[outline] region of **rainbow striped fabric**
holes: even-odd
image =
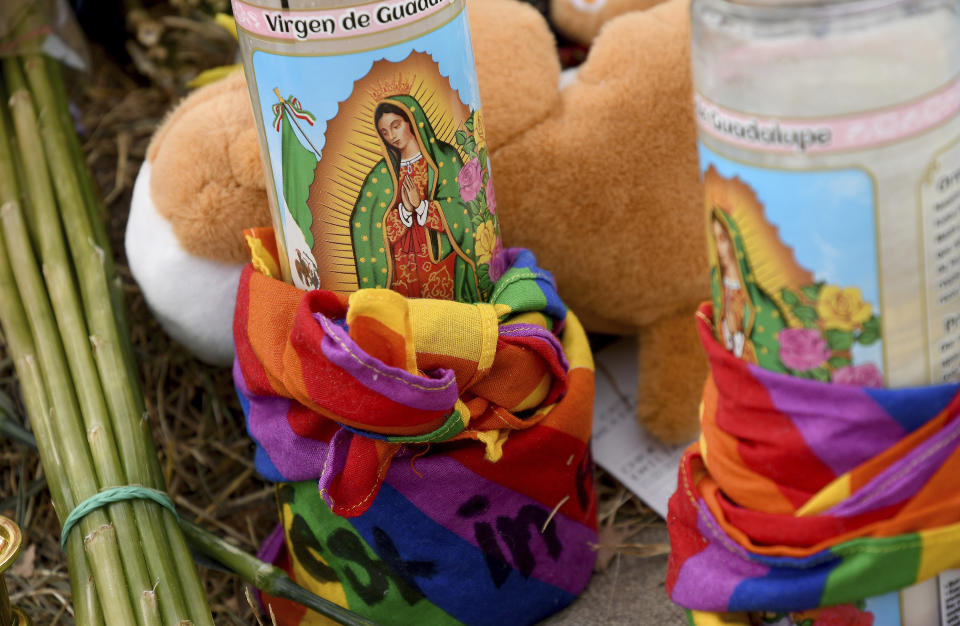
[[[746,616],[722,613],[748,611],[787,612],[855,602],[919,582],[944,570],[960,566],[960,447],[960,399],[957,384],[901,389],[868,388],[816,382],[774,373],[731,356],[714,338],[709,304],[698,312],[701,335],[712,369],[703,394],[701,440],[688,449],[681,463],[678,488],[670,502],[668,521],[672,547],[666,588],[674,602],[691,610],[693,624],[747,623]]]
[[[304,292],[248,267],[241,278],[235,316],[235,382],[256,447],[256,469],[276,483],[281,524],[261,553],[284,568],[301,586],[380,623],[433,624],[519,624],[535,622],[569,604],[587,584],[595,560],[596,502],[588,444],[592,421],[593,363],[584,330],[557,296],[551,275],[537,267],[529,251],[510,250],[489,304],[407,299],[390,290],[362,289],[346,297],[323,291]],[[280,625],[321,623],[320,617],[293,603],[264,595]]]

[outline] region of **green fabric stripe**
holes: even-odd
[[[292,545],[298,560],[317,581],[341,581],[347,600],[348,608],[380,624],[404,624],[455,625],[461,623],[425,598],[421,598],[412,605],[405,600],[398,584],[403,584],[400,579],[386,574],[386,566],[346,519],[332,513],[318,495],[315,480],[284,484],[277,493],[280,505],[289,504],[294,521],[286,525],[289,530],[288,546]],[[384,591],[379,591],[382,583],[387,585]],[[324,564],[316,557],[322,557]]]
[[[449,439],[463,431],[465,426],[462,416],[458,410],[453,410],[449,415],[442,426],[429,433],[421,435],[399,436],[389,436],[385,437],[385,441],[396,443],[422,443],[444,441]]]
[[[914,584],[919,570],[923,546],[922,537],[916,533],[887,538],[859,539],[846,542],[832,549],[832,552],[843,558],[842,562],[833,569],[827,578],[820,606],[854,602],[863,598],[876,596]]]
[[[511,311],[507,316],[512,316],[520,313],[532,311],[543,311],[547,304],[546,298],[536,281],[536,274],[526,268],[508,270],[502,278],[497,282],[490,301],[495,304],[505,304],[511,307]]]

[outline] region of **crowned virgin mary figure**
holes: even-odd
[[[392,289],[406,296],[475,302],[480,300],[475,257],[475,235],[468,208],[461,198],[457,177],[462,165],[460,154],[453,146],[438,139],[423,109],[414,97],[404,94],[383,98],[377,104],[372,121],[382,149],[383,158],[375,164],[365,179],[351,215],[351,235],[359,288],[383,287]]]

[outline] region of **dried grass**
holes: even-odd
[[[182,2],[153,8],[151,17],[163,27],[151,49],[132,38],[126,48],[136,51],[133,64],[123,69],[94,46],[95,72],[74,83],[77,122],[83,138],[87,162],[96,176],[108,209],[108,226],[124,283],[141,378],[169,490],[180,511],[252,553],[277,521],[271,486],[255,475],[252,449],[228,369],[211,368],[197,361],[165,334],[150,313],[125,264],[123,234],[134,181],[153,132],[171,106],[186,93],[183,86],[201,67],[231,62],[230,44],[204,21],[188,17],[191,7]],[[24,553],[16,569],[6,573],[12,599],[39,624],[73,624],[66,565],[59,547],[59,524],[52,508],[36,454],[0,434],[0,513],[14,518],[24,530]],[[630,543],[639,528],[664,522],[608,475],[598,469],[601,531],[599,567],[605,567],[616,553],[650,556],[663,553],[663,546]],[[269,617],[257,616],[239,581],[231,575],[201,567],[216,624],[270,623]],[[0,393],[12,400],[21,423],[25,422],[12,367],[0,340]],[[157,45],[168,48],[166,53],[156,50]],[[145,38],[154,35],[147,27]]]

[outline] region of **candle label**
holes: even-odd
[[[943,572],[938,575],[937,579],[940,603],[940,623],[945,626],[954,626],[960,622],[960,570],[953,569]]]
[[[385,2],[326,11],[279,11],[260,8],[234,0],[238,25],[249,36],[290,42],[348,40],[346,52],[341,41],[328,54],[307,55],[255,49],[248,78],[261,117],[275,202],[274,223],[281,252],[289,261],[291,282],[302,289],[327,289],[346,294],[360,288],[391,288],[405,295],[475,302],[487,300],[499,270],[500,232],[464,0]],[[385,31],[433,19],[411,39],[384,43]],[[381,45],[369,49],[372,34]]]
[[[774,371],[810,379],[880,386],[884,384],[873,178],[860,168],[811,171],[775,170],[734,162],[700,145],[700,155],[703,171],[716,335],[735,355]]]
[[[707,195],[706,213],[713,274],[713,294],[717,335],[735,354],[774,371],[819,380],[873,386],[903,386],[960,380],[960,138],[960,82],[959,78],[921,98],[894,106],[850,115],[819,118],[779,118],[732,111],[697,95],[695,105],[701,140],[700,157]]]
[[[960,112],[960,76],[945,86],[919,99],[896,106],[856,114],[822,118],[790,118],[778,119],[735,111],[712,102],[699,94],[695,94],[695,109],[698,126],[702,132],[728,144],[760,152],[787,154],[810,154],[844,152],[874,148],[907,139],[932,130],[955,118]]]
[[[925,306],[926,312],[925,319],[930,352],[930,374],[933,382],[946,382],[960,379],[960,142],[955,141],[941,150],[930,160],[919,185],[918,194],[922,208],[923,236],[922,241],[923,267],[927,285]]]

